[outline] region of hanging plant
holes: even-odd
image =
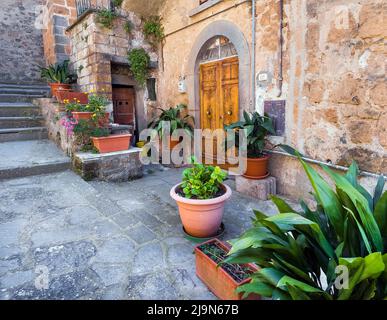
[[[147,78],[150,61],[150,58],[148,54],[143,48],[138,48],[140,49],[134,49],[130,50],[128,54],[128,58],[130,66],[130,69],[136,81],[142,86],[145,84]]]
[[[157,16],[151,16],[144,22],[143,31],[144,35],[149,42],[154,46],[161,42],[164,37],[164,28],[161,22],[161,17]]]
[[[107,9],[101,9],[97,11],[97,22],[101,24],[103,26],[108,29],[112,29],[113,27],[114,20],[117,18],[117,13],[111,10]]]

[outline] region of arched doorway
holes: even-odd
[[[224,126],[239,120],[239,61],[236,49],[230,40],[223,36],[217,36],[207,41],[198,58],[200,65],[199,72],[200,108],[200,125],[201,129],[222,129]]]
[[[206,109],[201,107],[201,66],[217,61],[206,61],[206,57],[211,60],[217,53],[220,61],[225,58],[235,59],[229,61],[233,66],[233,74],[238,73],[237,81],[238,95],[233,94],[233,97],[237,96],[238,103],[233,103],[232,106],[238,106],[237,112],[232,112],[236,120],[242,117],[243,110],[249,111],[251,107],[251,86],[250,79],[251,65],[249,47],[244,35],[234,23],[224,20],[219,20],[210,24],[203,29],[197,37],[193,46],[188,60],[187,71],[187,82],[190,112],[195,116],[197,129],[202,127],[203,118],[207,111],[201,112]],[[223,105],[223,110],[228,115],[230,105]],[[226,118],[226,123],[235,119]],[[219,46],[216,45],[217,38],[220,41]],[[219,121],[218,124],[212,124],[212,126],[220,126]],[[222,50],[221,42],[224,41]],[[237,63],[237,72],[236,69],[236,61]],[[219,55],[219,48],[221,51]]]

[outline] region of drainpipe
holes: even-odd
[[[252,87],[252,102],[253,108],[252,106],[253,111],[255,111],[256,103],[256,99],[255,88],[256,84],[255,73],[255,65],[256,45],[256,38],[255,40],[256,34],[256,0],[252,0],[252,58],[251,63]]]
[[[279,49],[278,58],[279,62],[278,65],[279,69],[278,76],[278,90],[277,97],[279,97],[282,95],[283,75],[283,0],[279,0],[279,16],[280,20],[279,33]]]

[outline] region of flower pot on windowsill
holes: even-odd
[[[54,83],[49,83],[50,89],[51,87],[51,92],[52,96],[57,98],[57,95],[58,91],[69,91],[71,90],[71,86],[70,84]]]
[[[179,213],[186,233],[194,237],[201,238],[209,238],[215,236],[220,228],[224,212],[225,202],[231,197],[232,191],[227,185],[223,184],[221,186],[223,193],[222,195],[212,199],[203,200],[197,199],[189,199],[181,196],[179,191],[180,183],[171,189],[170,194],[172,198],[176,201],[179,209]]]
[[[196,265],[196,274],[213,293],[221,300],[242,300],[243,294],[235,291],[238,287],[251,281],[251,275],[259,269],[253,264],[230,264],[217,266],[219,263],[224,260],[231,247],[217,239],[212,239],[195,247]],[[251,293],[247,298],[247,300],[259,300],[260,296]],[[216,254],[212,255],[211,253],[215,247]]]
[[[106,153],[122,151],[128,150],[130,148],[130,144],[132,135],[130,134],[118,134],[116,135],[112,135],[104,137],[92,137],[92,141],[95,148],[97,148],[100,153]]]
[[[268,166],[269,160],[270,159],[269,155],[264,155],[263,157],[255,158],[250,158],[244,159],[247,161],[247,165],[246,172],[242,175],[247,178],[256,180],[263,179],[269,176]]]
[[[63,101],[67,100],[70,102],[79,101],[79,103],[84,105],[88,104],[88,94],[83,93],[79,92],[68,91],[58,90],[56,96],[59,103],[66,103]]]

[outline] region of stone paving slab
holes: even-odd
[[[156,166],[146,170],[143,179],[124,183],[86,182],[70,171],[60,173],[0,181],[0,299],[216,299],[195,275],[194,245],[183,237],[177,206],[169,197],[169,190],[178,181],[183,169],[167,169]],[[225,240],[236,237],[251,225],[252,208],[273,214],[277,212],[269,201],[257,201],[234,192],[226,207],[224,220],[226,227]],[[230,180],[226,184],[235,187],[234,181]]]

